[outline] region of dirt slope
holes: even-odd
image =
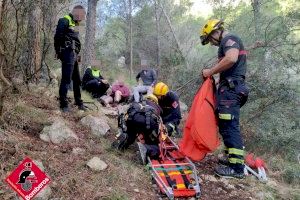
[[[138,164],[134,161],[136,154],[134,148],[122,154],[110,149],[110,144],[117,129],[116,124],[116,119],[112,118],[110,120],[111,131],[107,137],[101,138],[91,135],[89,129],[81,125],[79,121],[81,117],[87,114],[78,112],[76,108],[72,108],[72,112],[68,114],[61,114],[58,109],[58,103],[54,95],[50,95],[46,93],[46,89],[33,92],[25,92],[22,94],[16,94],[6,101],[4,118],[5,124],[1,130],[0,135],[0,176],[2,180],[27,156],[33,159],[42,161],[46,172],[50,177],[52,182],[50,184],[52,191],[50,198],[69,199],[123,199],[150,200],[159,199],[151,182],[150,174],[145,167]],[[213,168],[216,164],[216,156],[210,155],[202,163],[197,163],[198,173],[201,178],[202,194],[201,200],[234,199],[267,199],[266,191],[259,189],[266,187],[254,179],[250,177],[242,181],[234,180],[216,179],[213,175]],[[79,141],[75,143],[64,143],[59,145],[49,144],[44,142],[39,138],[39,134],[45,125],[49,125],[54,117],[62,117],[68,121],[68,125],[79,136]],[[110,166],[106,170],[99,172],[93,172],[86,165],[87,161],[94,156],[98,156]],[[8,186],[4,181],[0,181],[0,199],[16,199],[16,194]],[[84,149],[84,153],[76,155],[71,151],[77,147]]]

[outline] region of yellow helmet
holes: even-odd
[[[169,90],[168,86],[164,83],[162,82],[157,83],[154,87],[154,89],[153,94],[157,96],[162,96],[166,95]]]
[[[145,100],[146,99],[150,100],[156,103],[157,105],[158,103],[158,99],[155,95],[151,94],[149,94],[145,96]]]
[[[209,43],[208,38],[213,31],[216,30],[223,28],[224,23],[223,20],[215,19],[212,19],[208,20],[206,24],[204,26],[200,31],[200,37],[202,45],[205,45]]]

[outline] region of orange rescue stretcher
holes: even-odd
[[[193,162],[188,158],[183,155],[179,152],[179,148],[175,142],[167,135],[165,130],[163,127],[163,131],[160,131],[160,141],[159,145],[160,153],[159,159],[152,159],[149,157],[147,157],[148,161],[148,165],[152,176],[155,182],[158,186],[161,194],[166,195],[169,199],[180,198],[186,198],[191,197],[200,198],[201,191],[198,177],[196,172],[196,168]]]

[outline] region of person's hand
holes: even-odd
[[[100,81],[103,83],[106,84],[108,83],[108,81],[104,79]]]
[[[202,72],[202,76],[205,78],[209,77],[213,75],[212,72],[212,70],[210,69],[203,69]]]

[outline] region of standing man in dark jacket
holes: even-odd
[[[80,76],[78,64],[78,55],[81,48],[81,44],[79,38],[79,33],[74,30],[75,26],[78,26],[81,21],[85,19],[85,9],[80,5],[76,5],[73,9],[71,13],[59,19],[54,38],[54,44],[57,58],[61,60],[62,64],[62,76],[59,91],[60,108],[64,113],[69,111],[67,99],[67,92],[72,79],[73,81],[73,87],[75,103],[80,110],[86,110],[81,99],[80,82]]]
[[[180,124],[181,118],[181,112],[179,103],[179,99],[178,95],[174,92],[169,90],[168,86],[164,83],[163,82],[159,82],[154,86],[154,90],[153,93],[158,99],[159,105],[162,109],[162,113],[161,115],[163,122],[167,129],[169,135],[179,134],[178,125]]]
[[[246,103],[249,91],[245,84],[246,64],[246,53],[242,41],[238,36],[231,34],[225,30],[223,26],[224,22],[221,20],[213,19],[208,21],[201,31],[200,35],[201,41],[203,45],[210,43],[215,46],[219,46],[218,55],[219,61],[216,65],[209,69],[203,69],[202,73],[203,77],[209,77],[220,72],[220,81],[217,93],[217,104],[219,123],[219,131],[222,136],[226,148],[224,152],[228,155],[228,160],[223,160],[215,170],[216,174],[223,177],[227,177],[244,178],[244,146],[240,130],[239,120],[240,114],[240,108]]]

